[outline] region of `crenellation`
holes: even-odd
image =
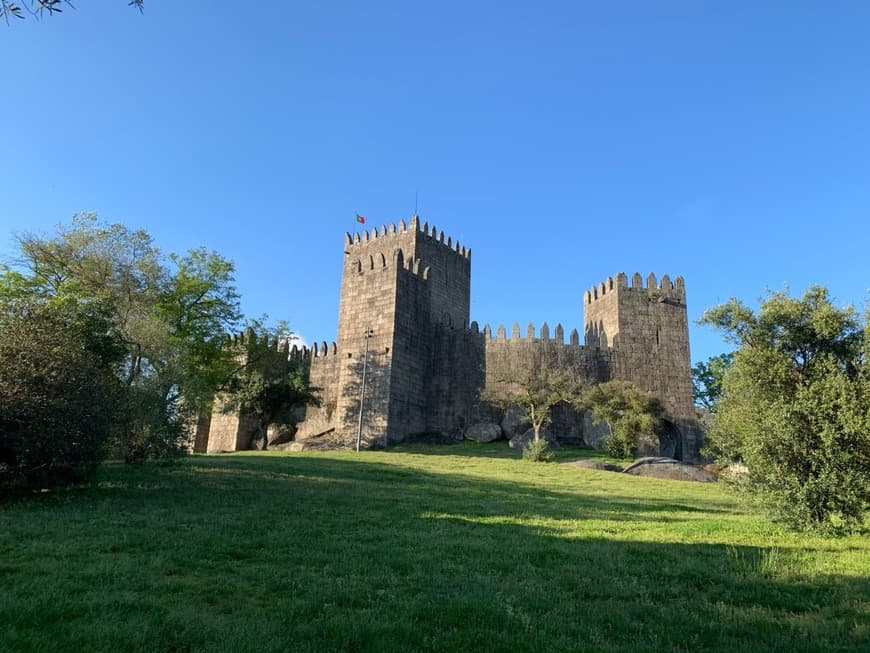
[[[621,289],[623,290],[628,289],[628,278],[624,272],[618,272],[615,278],[615,285],[617,290]]]

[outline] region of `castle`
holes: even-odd
[[[665,405],[668,442],[663,441],[660,453],[688,460],[697,459],[702,437],[693,406],[685,288],[682,278],[633,275],[630,281],[622,272],[584,293],[584,344],[575,328],[566,342],[562,325],[555,326],[552,336],[545,322],[537,333],[531,324],[523,336],[515,323],[509,336],[502,325],[493,333],[488,325],[481,330],[476,322],[469,322],[471,266],[471,251],[414,215],[410,220],[345,237],[337,342],[292,349],[264,343],[280,354],[296,358],[308,368],[312,385],[320,388],[321,406],[306,408],[297,425],[296,441],[327,436],[350,447],[361,432],[362,447],[380,446],[422,434],[461,437],[465,429],[479,422],[499,422],[498,409],[481,399],[481,392],[545,359],[571,370],[578,380],[590,384],[614,379],[627,380],[659,396]],[[252,418],[217,411],[199,426],[195,450],[208,452],[231,451],[249,448],[253,426]],[[583,439],[584,418],[562,410],[551,428],[559,435]]]

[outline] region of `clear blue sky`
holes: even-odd
[[[94,209],[105,219],[149,230],[163,249],[176,252],[203,245],[235,261],[245,313],[286,319],[307,341],[335,339],[343,237],[359,211],[375,226],[411,216],[418,190],[420,215],[472,249],[472,319],[489,323],[582,326],[582,292],[618,271],[685,276],[691,318],[733,295],[752,303],[768,288],[802,290],[811,283],[827,284],[839,302],[863,306],[870,286],[870,4],[863,2],[618,2],[175,2],[147,0],[143,16],[119,0],[83,0],[61,16],[1,26],[0,254],[10,254],[12,231],[48,232],[75,212]],[[715,332],[693,325],[690,340],[695,361],[728,349]]]

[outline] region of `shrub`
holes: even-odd
[[[540,439],[530,441],[523,450],[523,459],[533,462],[551,462],[554,458],[554,453],[550,448],[546,440]]]
[[[69,307],[28,302],[4,305],[0,320],[0,482],[41,486],[74,482],[84,479],[103,458],[105,443],[111,431],[118,392],[117,382],[100,355],[94,351],[92,333],[88,333],[87,321]]]

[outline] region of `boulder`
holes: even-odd
[[[521,407],[517,405],[511,405],[506,410],[501,420],[500,425],[505,437],[510,439],[525,432],[528,427],[528,420],[526,416],[526,411]]]
[[[586,444],[594,448],[601,448],[603,438],[609,434],[607,426],[603,422],[598,425],[594,424],[591,412],[586,411],[583,415],[583,439]]]
[[[660,439],[656,434],[643,433],[638,436],[637,445],[635,449],[635,455],[637,458],[658,457],[668,457],[672,456],[674,452],[673,448],[667,451],[662,450]]]
[[[297,430],[296,427],[290,424],[284,424],[280,425],[270,425],[268,428],[267,435],[269,447],[272,447],[293,441]]]
[[[580,459],[582,460],[572,461],[565,464],[579,468],[618,472],[622,472],[623,468],[619,465],[596,459]]]
[[[510,448],[524,449],[528,443],[534,440],[534,429],[528,428],[523,434],[512,437],[509,442]],[[543,428],[541,432],[541,438],[547,441],[551,449],[559,449],[560,446],[555,435],[548,428]]]
[[[674,459],[661,457],[646,457],[634,461],[630,466],[625,469],[625,473],[641,476],[672,480],[707,482],[716,482],[716,477],[702,467],[681,462]]]
[[[251,436],[250,444],[249,448],[252,450],[261,451],[267,449],[267,443],[266,436],[265,432],[258,428]]]
[[[500,439],[502,435],[502,429],[498,424],[487,422],[482,422],[470,426],[465,430],[464,435],[465,439],[472,440],[481,443],[488,443]]]

